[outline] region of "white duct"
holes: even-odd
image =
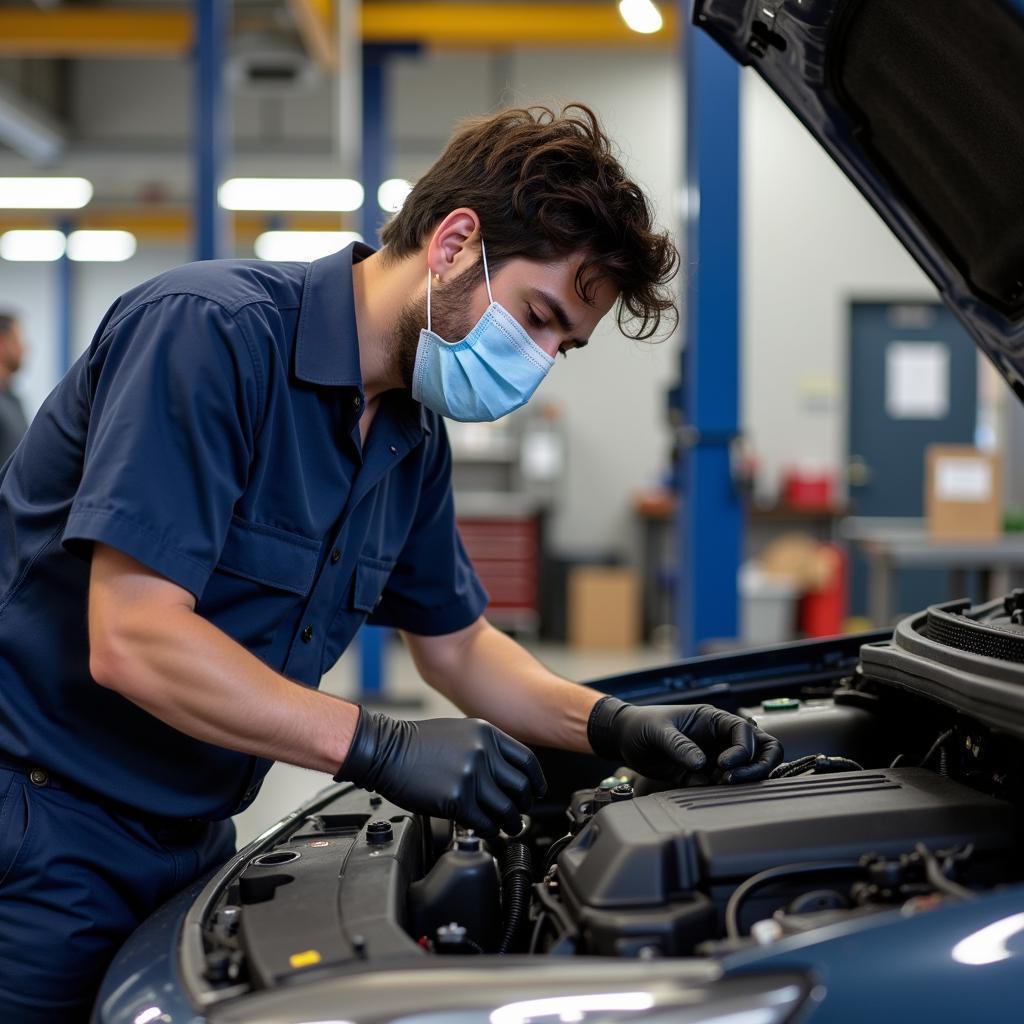
[[[35,164],[44,165],[55,162],[64,150],[66,139],[59,127],[46,113],[5,86],[0,85],[0,141]]]

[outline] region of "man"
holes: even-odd
[[[707,768],[735,780],[763,778],[782,755],[775,741],[734,716],[705,707],[637,708],[556,677],[484,619],[486,598],[456,534],[443,417],[492,419],[527,401],[558,353],[581,347],[615,302],[636,336],[648,336],[674,304],[665,287],[678,258],[668,236],[654,232],[647,200],[622,171],[592,113],[581,107],[562,112],[510,110],[465,124],[386,229],[379,253],[361,244],[309,265],[228,261],[192,264],[148,281],[114,302],[88,350],[49,397],[0,482],[4,543],[0,594],[0,862],[0,1018],[7,1024],[71,1018],[83,1013],[118,942],[161,901],[233,852],[231,816],[252,801],[268,765],[279,759],[372,788],[408,809],[451,817],[488,835],[513,831],[545,783],[528,742],[598,753],[659,777]],[[403,723],[318,692],[316,686],[366,618],[402,629],[422,677],[474,718]]]
[[[20,400],[11,387],[13,377],[23,365],[25,347],[17,314],[0,311],[0,464],[6,461],[16,447],[27,429],[27,420]]]

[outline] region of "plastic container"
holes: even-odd
[[[742,639],[745,644],[761,646],[788,642],[795,636],[796,610],[799,593],[797,586],[792,582],[764,573],[756,564],[748,562],[740,570],[740,588],[742,619]]]

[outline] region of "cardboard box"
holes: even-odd
[[[630,568],[582,566],[570,570],[568,584],[568,598],[569,642],[574,647],[584,649],[631,649],[639,645],[641,634],[641,594],[638,575]]]
[[[926,516],[929,536],[937,541],[976,540],[997,540],[1002,534],[1003,505],[1002,498],[1002,463],[998,455],[965,445],[931,445],[926,451]]]

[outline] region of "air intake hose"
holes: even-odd
[[[522,842],[508,842],[502,864],[502,880],[503,904],[505,911],[505,928],[498,951],[500,956],[508,953],[527,917],[532,879],[532,858],[528,847]]]

